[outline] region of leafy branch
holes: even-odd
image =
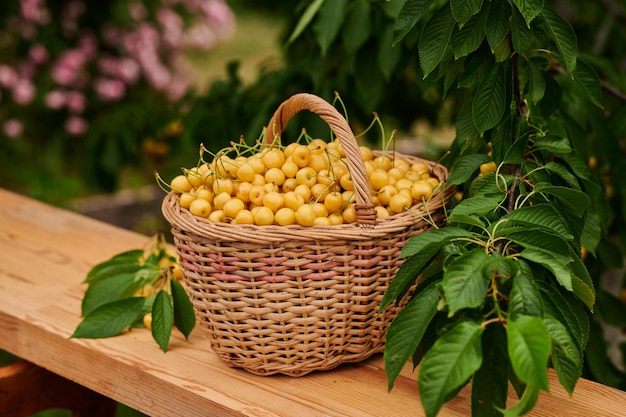
[[[398,15],[394,28],[395,44],[415,28],[421,27],[418,48],[423,78],[457,87],[459,112],[456,138],[445,161],[450,167],[449,185],[456,185],[464,196],[448,214],[446,226],[419,234],[407,241],[400,255],[404,262],[382,301],[381,310],[408,296],[408,301],[389,327],[384,358],[390,389],[406,362],[412,359],[414,367],[421,363],[418,383],[426,416],[435,416],[443,405],[471,380],[473,416],[522,415],[533,409],[540,391],[549,391],[547,368],[553,367],[560,382],[571,396],[582,371],[584,352],[590,330],[589,320],[596,298],[594,285],[581,257],[584,251],[594,252],[608,225],[608,210],[602,205],[603,191],[578,153],[563,96],[566,83],[575,81],[579,99],[601,108],[600,81],[592,67],[577,57],[577,40],[571,26],[542,0],[484,1],[439,1],[407,0]],[[509,382],[520,398],[517,405],[506,407]]]
[[[150,327],[153,338],[164,352],[168,351],[173,325],[187,338],[195,325],[195,314],[190,300],[180,281],[182,273],[176,256],[167,249],[164,235],[158,234],[151,238],[147,248],[126,251],[96,265],[90,270],[84,282],[89,285],[83,297],[81,308],[82,319],[71,338],[106,338],[115,336],[136,327]]]

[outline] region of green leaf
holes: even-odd
[[[370,5],[366,2],[357,2],[354,6],[347,18],[342,34],[343,44],[347,52],[351,55],[355,53],[365,42],[369,38],[371,31]],[[391,46],[391,41],[389,41],[389,46]]]
[[[141,268],[140,260],[144,254],[143,250],[131,250],[115,256],[108,260],[95,265],[88,273],[83,283],[92,284],[97,282],[103,280],[120,275],[133,274]]]
[[[508,409],[497,408],[506,417],[515,417],[526,414],[533,409],[537,402],[539,395],[539,388],[532,386],[527,387],[519,401],[512,407]]]
[[[454,17],[460,29],[475,15],[480,11],[484,0],[450,0],[450,6]]]
[[[474,308],[482,306],[485,301],[489,285],[491,281],[491,271],[487,270],[486,266],[491,260],[490,256],[481,248],[476,248],[455,259],[444,268],[444,274],[442,284],[443,289],[446,300],[449,307],[449,315],[452,316],[458,311],[465,308]]]
[[[324,56],[328,50],[328,49],[338,34],[344,17],[344,12],[348,2],[348,0],[334,0],[330,1],[325,1],[319,10],[319,13],[313,27],[319,47],[320,45],[322,57]]]
[[[510,146],[507,150],[503,160],[503,164],[522,164],[525,160],[525,154],[527,150],[528,137],[527,133],[517,138]]]
[[[458,185],[464,183],[469,180],[474,173],[478,170],[481,165],[491,161],[490,157],[484,154],[468,154],[457,159],[450,170],[450,174],[448,178],[448,184]]]
[[[456,205],[450,213],[450,217],[457,215],[483,215],[493,211],[500,206],[502,199],[500,198],[494,198],[484,197],[472,197],[466,198]]]
[[[544,79],[545,87],[545,91],[542,99],[538,103],[538,108],[545,119],[559,109],[563,100],[563,93],[560,84],[555,80],[553,76],[544,71],[541,72]]]
[[[544,6],[544,0],[513,0],[513,2],[525,20],[528,28],[529,28],[532,21],[542,10]]]
[[[440,295],[437,282],[433,282],[426,287],[413,298],[409,302],[397,315],[390,324],[386,336],[384,355],[385,370],[388,378],[388,391],[392,389],[394,382],[406,363],[420,343],[429,324],[435,315]]]
[[[448,224],[455,223],[467,224],[469,225],[476,226],[480,228],[485,228],[485,224],[477,215],[450,214],[447,220]]]
[[[521,316],[530,316],[543,317],[543,308],[541,294],[539,288],[535,283],[532,272],[527,263],[520,258],[518,261],[520,265],[518,272],[514,277],[511,291],[509,296],[510,300],[509,307],[509,319],[514,320]]]
[[[477,88],[472,104],[472,111],[474,122],[479,133],[482,134],[487,130],[493,128],[502,118],[507,108],[508,104],[506,101],[506,87],[505,72],[501,64],[495,64],[484,79]]]
[[[560,137],[553,135],[548,135],[544,136],[536,137],[533,142],[534,146],[540,149],[545,151],[559,154],[563,154],[570,153],[572,150],[569,140],[566,138]]]
[[[83,298],[81,308],[81,316],[85,317],[101,305],[120,299],[135,282],[134,279],[134,274],[122,274],[111,277],[108,279],[96,282],[88,287]]]
[[[482,365],[474,375],[472,381],[472,416],[497,417],[501,415],[495,407],[505,408],[508,395],[508,366],[504,365],[508,363],[508,357],[506,339],[506,334],[502,325],[491,325],[486,327],[482,335],[483,357]]]
[[[184,336],[187,339],[194,327],[196,322],[195,311],[187,293],[181,283],[175,279],[170,281],[171,286],[174,316],[174,323]]]
[[[574,388],[581,375],[583,362],[582,357],[582,353],[573,341],[566,327],[558,319],[548,315],[544,318],[544,322],[552,340],[552,363],[556,372],[560,383],[566,390],[571,397]]]
[[[491,2],[488,17],[486,21],[485,31],[489,45],[492,51],[504,40],[509,29],[509,16],[510,10],[508,1],[504,0],[496,0]]]
[[[590,201],[588,196],[583,192],[566,187],[554,186],[547,183],[537,183],[534,188],[535,192],[552,195],[560,202],[571,210],[575,216],[581,217],[589,205]]]
[[[570,257],[570,248],[567,242],[561,237],[540,229],[530,229],[526,228],[525,230],[514,231],[506,234],[506,238],[520,246],[527,248],[543,251],[549,256],[553,257],[565,265],[569,264],[572,260]]]
[[[542,9],[541,15],[547,31],[552,37],[561,55],[561,60],[567,72],[573,74],[577,65],[577,60],[576,56],[577,50],[577,40],[574,31],[569,23],[553,10],[547,6]]]
[[[502,40],[493,50],[493,55],[496,63],[501,63],[507,61],[511,58],[513,51],[510,43],[507,39]]]
[[[539,227],[555,234],[566,240],[571,241],[573,237],[565,220],[554,207],[548,204],[537,204],[532,206],[522,207],[512,211],[506,216],[506,219],[522,226],[535,227]]]
[[[558,282],[568,291],[573,291],[572,282],[572,274],[560,257],[551,254],[545,251],[532,248],[526,248],[518,255],[523,258],[542,266],[552,273]]]
[[[171,297],[165,290],[160,290],[156,295],[152,307],[152,334],[153,338],[160,347],[163,352],[167,352],[168,347],[174,321],[172,301]]]
[[[480,47],[476,53],[470,55],[464,69],[459,77],[459,87],[468,88],[474,88],[482,82],[489,71],[492,67],[494,62],[493,55],[489,52],[488,48]],[[471,115],[471,111],[465,111],[461,108],[457,123],[462,122],[461,115],[465,113]],[[473,119],[469,116],[469,122],[471,122],[471,128],[475,130]]]
[[[559,283],[567,290],[573,291],[571,274],[564,263],[558,258],[560,257],[552,256],[544,251],[531,248],[527,248],[520,252],[519,256],[532,262],[534,262],[542,266],[551,272]]]
[[[483,329],[479,324],[468,321],[462,321],[446,332],[438,339],[424,357],[419,374],[418,383],[421,400],[427,417],[434,417],[439,411],[449,394],[468,382],[470,378],[482,365],[481,336]]]
[[[572,279],[573,292],[579,299],[585,303],[590,310],[593,310],[596,300],[595,288],[592,280],[586,267],[577,252],[570,246],[570,257],[573,261],[569,265],[570,268],[573,274]]]
[[[289,38],[287,41],[287,45],[288,45],[295,41],[306,28],[310,23],[318,12],[320,8],[324,2],[324,0],[313,0],[309,5],[305,11],[300,18]]]
[[[445,228],[433,229],[418,234],[407,240],[401,251],[400,256],[401,258],[415,255],[421,255],[423,251],[433,247],[440,248],[446,243],[451,240],[461,238],[469,238],[474,237],[472,233],[464,229],[455,227],[443,227]]]
[[[423,78],[426,78],[437,66],[441,61],[448,47],[449,42],[455,26],[455,22],[450,9],[447,5],[444,5],[427,21],[423,28],[419,41],[418,51],[420,60],[420,64],[423,72]]]
[[[584,61],[578,60],[576,68],[574,72],[574,79],[586,92],[594,105],[600,108],[604,108],[602,102],[602,94],[599,77],[595,69]]]
[[[545,282],[538,282],[541,291],[544,308],[544,314],[548,314],[565,324],[574,342],[576,342],[579,349],[583,350],[587,343],[589,336],[589,322],[587,314],[579,299],[569,292],[563,292]]]
[[[451,38],[451,45],[456,59],[466,56],[478,49],[485,37],[485,26],[484,21],[487,15],[483,12],[482,14],[473,16],[462,29],[455,29]]]
[[[528,76],[528,97],[531,103],[535,104],[541,100],[544,96],[546,88],[546,84],[543,73],[542,68],[537,65],[536,61],[531,59],[527,62]]]
[[[582,301],[583,301],[588,308],[593,311],[594,307],[596,303],[596,296],[594,288],[592,286],[586,285],[588,284],[577,275],[572,275],[572,289],[575,295]]]
[[[414,26],[424,15],[428,8],[432,0],[407,0],[402,7],[393,26],[393,42],[394,46],[398,44]]]
[[[557,175],[562,178],[566,182],[568,186],[577,190],[580,190],[580,185],[577,177],[570,172],[565,166],[559,163],[551,161],[545,164],[543,167],[552,173]]]
[[[113,301],[102,305],[92,311],[80,322],[75,331],[71,336],[73,338],[105,338],[114,336],[119,334],[139,318],[143,310],[144,304],[144,297],[134,297]]]
[[[561,154],[560,157],[568,164],[575,175],[584,179],[588,179],[591,177],[591,173],[585,161],[575,152],[565,154]]]
[[[392,44],[392,35],[391,28],[387,27],[382,31],[377,57],[378,65],[385,79],[388,80],[392,77],[394,71],[402,55],[402,47],[394,47]]]
[[[505,113],[505,118],[499,123],[496,126],[491,132],[490,140],[492,147],[492,157],[496,165],[500,165],[504,160],[507,151],[511,145],[513,125],[512,127],[512,117],[508,117]]]
[[[534,37],[533,32],[527,24],[522,15],[515,7],[512,12],[511,31],[511,39],[514,50],[521,54],[525,52],[532,44]]]
[[[508,352],[512,367],[519,379],[528,385],[528,387],[535,387],[548,391],[549,385],[547,371],[547,367],[551,349],[551,339],[543,319],[539,317],[527,316],[521,316],[514,320],[508,320],[507,325],[507,334]]]
[[[435,244],[424,248],[419,251],[419,256],[415,255],[409,257],[403,262],[393,278],[383,296],[379,310],[382,311],[387,307],[395,300],[401,299],[415,282],[418,277],[439,251],[441,246]]]

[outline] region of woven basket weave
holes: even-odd
[[[265,226],[212,223],[181,208],[176,195],[168,194],[163,201],[162,210],[171,227],[184,272],[186,285],[201,327],[208,330],[212,348],[226,364],[260,375],[281,374],[299,376],[318,370],[327,370],[344,363],[361,361],[383,349],[385,332],[398,307],[392,307],[378,315],[380,300],[400,265],[397,255],[408,238],[432,227],[423,217],[440,224],[444,219],[443,208],[453,192],[451,188],[437,190],[426,206],[416,205],[411,211],[376,220],[367,173],[357,142],[345,119],[333,106],[317,96],[302,93],[293,96],[281,104],[268,124],[268,129],[278,134],[293,115],[302,110],[308,110],[319,115],[330,127],[344,148],[355,187],[357,207],[357,223],[329,226]],[[396,158],[425,163],[432,169],[432,175],[443,183],[447,177],[447,169],[432,162],[410,156],[395,154]]]

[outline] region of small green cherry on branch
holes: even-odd
[[[195,316],[192,304],[181,282],[183,274],[176,254],[168,249],[163,235],[159,233],[149,239],[146,248],[129,250],[118,254],[94,266],[88,273],[84,281],[88,286],[83,298],[81,308],[81,321],[70,338],[106,338],[115,336],[134,328],[149,328],[154,339],[163,351],[167,351],[173,327],[176,327],[187,339],[195,325]]]

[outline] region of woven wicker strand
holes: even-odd
[[[329,226],[265,226],[212,223],[181,208],[176,195],[170,193],[163,199],[162,212],[172,227],[172,233],[185,275],[185,282],[200,325],[208,331],[212,348],[227,365],[261,375],[281,374],[299,377],[313,371],[328,370],[345,363],[361,361],[384,349],[384,335],[399,306],[392,307],[379,314],[379,304],[387,287],[401,264],[398,255],[408,238],[445,222],[444,209],[454,192],[452,187],[439,187],[428,202],[417,204],[409,211],[378,220],[372,219],[368,212],[372,207],[369,183],[357,143],[345,119],[328,103],[311,94],[297,94],[281,104],[267,126],[278,136],[293,114],[305,109],[317,114],[328,123],[344,148],[357,193],[357,201],[363,214],[358,223]],[[426,164],[441,183],[447,179],[447,169],[433,162],[396,153],[393,157]]]

